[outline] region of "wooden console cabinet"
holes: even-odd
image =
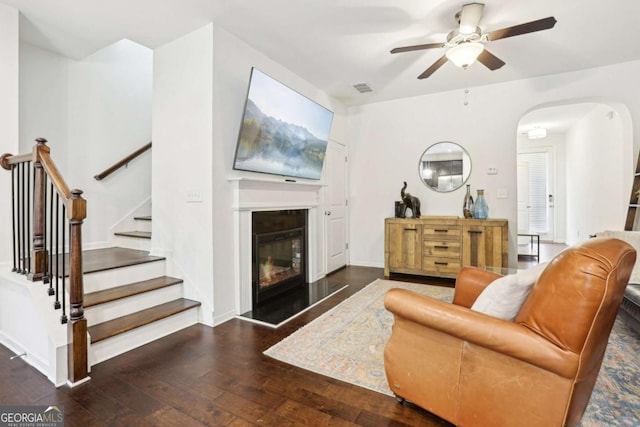
[[[438,216],[424,216],[418,219],[406,218],[385,218],[385,276],[395,273],[399,273],[450,278],[455,278],[463,266],[480,266],[508,267],[508,221],[504,219],[492,219],[480,220]]]

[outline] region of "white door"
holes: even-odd
[[[326,272],[329,273],[347,265],[347,228],[346,173],[346,147],[340,144],[329,141],[327,148],[327,153],[325,161],[325,165],[327,174],[327,193],[324,215],[325,213],[326,247],[327,254],[326,258],[327,264]]]
[[[540,240],[547,241],[555,241],[554,179],[553,166],[554,162],[554,153],[552,147],[541,147],[529,152],[523,151],[518,153],[518,210],[519,220],[518,229],[526,232],[540,234]],[[520,206],[521,200],[527,207],[526,222],[520,223]],[[521,164],[526,164],[526,173],[521,168]],[[526,198],[520,194],[521,191],[526,192]]]

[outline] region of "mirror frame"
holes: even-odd
[[[466,149],[459,144],[449,141],[441,141],[431,145],[424,151],[419,160],[418,169],[419,176],[422,182],[429,188],[434,191],[444,193],[454,191],[464,186],[471,174],[472,166],[471,158]],[[440,145],[450,145],[458,146],[463,155],[458,166],[457,159],[446,159],[446,153],[442,151],[444,155],[445,159],[441,160],[431,160],[431,162],[448,162],[441,167],[448,167],[451,173],[448,175],[439,175],[450,177],[450,188],[441,188],[440,184],[436,185],[432,182],[428,182],[433,178],[426,178],[425,170],[427,170],[426,166],[430,161],[427,155],[438,155],[438,149]],[[461,172],[454,175],[458,170]]]

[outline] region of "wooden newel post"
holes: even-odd
[[[47,262],[48,256],[44,241],[45,223],[45,179],[45,172],[42,166],[41,159],[41,153],[45,152],[49,154],[50,150],[46,144],[47,140],[43,138],[37,138],[33,151],[34,178],[33,211],[33,228],[31,261],[30,272],[27,278],[32,281],[42,280],[47,267]]]
[[[83,299],[84,292],[83,288],[82,251],[82,235],[81,231],[84,218],[86,218],[86,200],[81,197],[82,191],[76,189],[71,191],[72,196],[69,201],[68,212],[70,227],[70,278],[69,294],[70,304],[70,320],[68,326],[68,378],[70,383],[76,383],[88,377],[87,338],[87,323],[84,316]]]

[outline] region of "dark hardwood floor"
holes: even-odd
[[[65,426],[119,425],[126,426],[246,426],[333,425],[394,426],[438,426],[450,424],[410,404],[400,405],[391,397],[303,370],[264,356],[262,352],[376,279],[383,276],[382,268],[348,267],[330,275],[331,280],[343,280],[351,285],[276,330],[241,320],[233,319],[215,328],[199,325],[193,326],[93,367],[90,381],[73,389],[66,387],[56,388],[43,376],[20,359],[9,360],[12,353],[0,345],[0,405],[64,405]],[[451,282],[440,280],[440,284],[451,286]]]

